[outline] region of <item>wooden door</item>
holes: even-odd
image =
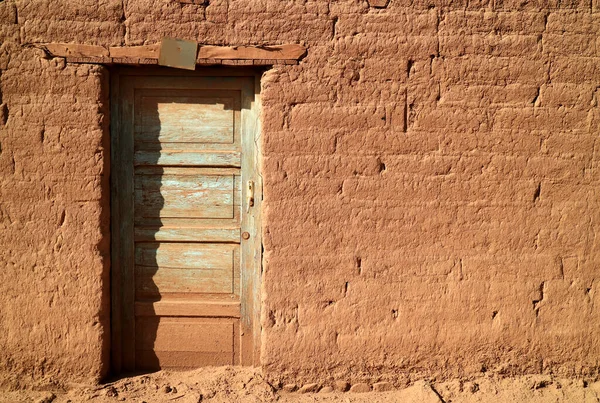
[[[254,76],[219,70],[203,75],[154,70],[144,76],[133,68],[113,75],[111,128],[112,236],[112,360],[115,371],[152,370],[164,368],[190,368],[209,365],[249,365],[257,361],[259,285],[261,250],[259,217],[262,185],[258,173],[258,115]]]

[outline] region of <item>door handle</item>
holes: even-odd
[[[246,192],[247,198],[246,211],[248,214],[250,207],[254,207],[254,182],[252,181],[248,181],[247,184],[247,194]]]

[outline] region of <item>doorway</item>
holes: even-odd
[[[259,319],[261,256],[262,251],[260,217],[262,185],[259,169],[260,146],[259,103],[259,76],[253,72],[233,69],[208,69],[191,73],[168,69],[123,68],[111,73],[111,231],[112,365],[115,373],[170,368],[190,368],[212,365],[252,365],[258,363],[260,334]]]

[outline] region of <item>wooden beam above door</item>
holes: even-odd
[[[198,50],[197,65],[262,65],[285,64],[296,64],[306,53],[306,48],[298,44],[292,44],[261,46],[217,46],[200,44]],[[97,45],[56,43],[49,43],[38,46],[52,57],[65,57],[67,62],[78,63],[126,64],[158,64],[160,44],[139,46],[107,47]]]

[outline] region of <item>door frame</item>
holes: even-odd
[[[110,127],[111,260],[111,367],[113,374],[135,371],[135,354],[134,289],[133,267],[121,264],[124,259],[131,261],[133,254],[133,238],[129,239],[128,235],[134,235],[127,229],[133,227],[133,211],[127,212],[127,206],[132,206],[133,183],[128,183],[127,176],[133,172],[133,161],[123,161],[123,155],[133,155],[133,136],[124,134],[121,120],[124,109],[133,111],[133,105],[123,105],[121,95],[121,83],[133,76],[192,77],[250,77],[253,84],[241,89],[241,123],[242,153],[251,153],[253,159],[243,158],[242,169],[242,201],[247,199],[246,176],[250,176],[254,183],[254,206],[249,213],[242,212],[241,232],[246,231],[252,232],[249,240],[242,240],[241,266],[240,298],[242,319],[240,323],[242,331],[251,331],[251,337],[242,338],[241,350],[241,365],[260,365],[261,330],[260,317],[262,258],[262,231],[261,218],[262,196],[261,123],[260,80],[263,69],[233,68],[224,67],[204,68],[191,72],[168,68],[144,67],[122,67],[110,68],[110,102],[111,106]],[[244,249],[253,253],[243,253]]]

